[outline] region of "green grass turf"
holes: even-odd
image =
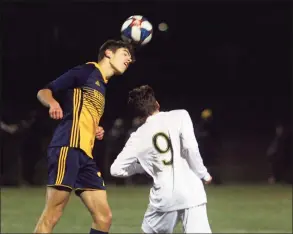
[[[248,232],[292,233],[292,187],[287,185],[227,185],[223,186],[209,186],[206,188],[208,196],[208,214],[213,233],[223,233],[227,232],[240,233]],[[1,188],[1,233],[32,233],[36,222],[43,209],[45,198],[45,188]],[[144,213],[148,203],[148,199],[149,187],[117,187],[113,186],[108,188],[109,202],[111,206],[113,214],[113,223],[111,229],[111,233],[141,233],[140,228]],[[54,233],[88,233],[91,225],[91,218],[86,209],[76,196],[72,194],[71,198],[62,218],[55,228]],[[175,231],[179,233],[182,231],[179,224]]]

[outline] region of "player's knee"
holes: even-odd
[[[94,223],[99,224],[107,225],[111,225],[112,221],[112,214],[111,210],[107,210],[106,212],[100,213],[102,212],[97,212],[92,215],[93,217],[93,219]]]
[[[43,220],[46,226],[55,226],[60,219],[62,215],[63,211],[64,210],[58,207],[57,208],[51,209],[46,209]]]
[[[47,226],[51,226],[49,227],[54,226],[55,226],[59,220],[61,216],[62,215],[55,214],[45,220],[46,227]]]

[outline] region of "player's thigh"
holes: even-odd
[[[80,160],[82,163],[82,167],[79,172],[77,178],[75,186],[76,190],[76,195],[80,196],[82,200],[91,213],[91,214],[98,215],[107,216],[111,216],[111,212],[107,197],[106,189],[103,178],[102,179],[101,173],[94,160],[90,158],[83,153],[82,152]]]
[[[73,148],[67,147],[56,147],[54,148],[49,148],[47,156],[48,162],[48,181],[47,186],[52,187],[57,187],[59,190],[62,189],[66,191],[71,191],[75,184],[80,167],[79,160],[79,155],[77,150]]]
[[[97,219],[111,219],[112,215],[110,207],[108,201],[106,190],[84,190],[80,195],[80,197],[83,202],[88,209],[92,216],[96,218]]]
[[[68,191],[67,191],[53,187],[47,187],[46,196],[46,202],[45,209],[46,213],[49,213],[53,215],[57,212],[62,212],[64,209],[69,200],[70,196],[70,192]]]
[[[178,211],[164,212],[160,212],[154,209],[153,207],[149,206],[144,216],[142,227],[141,226],[143,233],[172,233],[178,221],[179,216],[178,215]]]
[[[209,223],[207,213],[206,204],[203,204],[198,206],[183,210],[182,220],[182,224],[184,233],[211,233],[211,229]]]
[[[84,152],[80,150],[80,157],[81,167],[78,173],[75,185],[74,186],[76,191],[76,195],[80,195],[83,191],[100,190],[106,190],[106,187],[100,171],[96,164],[96,162],[83,153]]]

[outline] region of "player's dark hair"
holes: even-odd
[[[143,118],[145,118],[153,114],[158,108],[157,102],[154,93],[153,89],[148,85],[144,85],[139,87],[135,88],[129,92],[128,103],[130,107],[134,113],[134,115]]]
[[[127,48],[130,53],[132,61],[133,62],[135,61],[134,50],[133,45],[129,43],[119,40],[118,41],[114,40],[108,40],[100,47],[98,57],[98,62],[102,60],[105,56],[105,51],[108,49],[115,53],[117,49],[122,48]]]

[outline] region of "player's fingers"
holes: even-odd
[[[104,131],[103,127],[98,126],[96,130],[96,133],[103,132]]]
[[[63,117],[63,113],[61,109],[58,109],[57,112],[58,119],[62,119]]]
[[[104,134],[96,134],[96,138],[100,140],[103,139]]]
[[[205,181],[205,184],[210,184],[212,181],[212,179],[211,179],[207,181]]]
[[[99,134],[96,134],[96,138],[103,138],[103,135]]]
[[[103,136],[105,131],[103,129],[97,133],[97,135],[102,136]]]
[[[98,140],[102,140],[104,135],[104,131],[105,130],[101,131],[97,133],[96,132],[96,137]]]
[[[49,114],[52,119],[55,119],[55,115],[53,110],[51,110],[50,109]]]
[[[56,119],[60,119],[60,112],[61,111],[57,110],[55,112]]]
[[[63,116],[62,110],[58,109],[52,109],[54,110],[50,110],[49,114],[50,112],[50,117],[57,120],[57,119],[61,119]]]
[[[55,119],[59,119],[59,115],[58,110],[54,110],[53,114],[54,118]]]
[[[96,136],[103,136],[105,131],[104,130],[102,127],[97,127],[96,132]]]

